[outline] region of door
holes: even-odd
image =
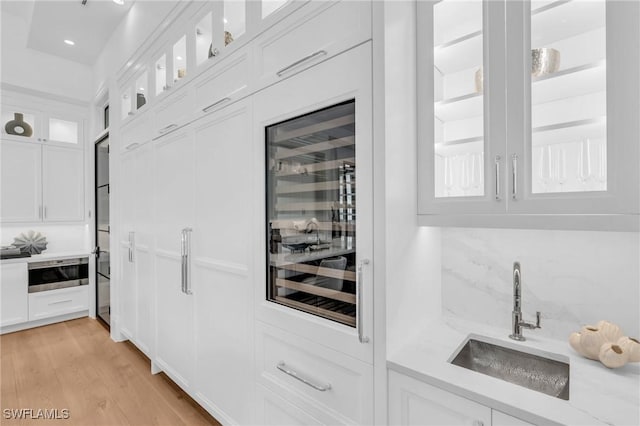
[[[28,271],[26,262],[11,264],[3,264],[0,273],[2,284],[0,291],[0,327],[26,322],[29,320],[28,315]]]
[[[9,141],[4,140],[0,143],[1,179],[1,187],[2,199],[0,215],[1,222],[38,222],[42,220],[42,200],[41,183],[42,169],[41,146],[37,144]]]
[[[249,100],[243,100],[213,114],[195,128],[195,214],[193,232],[195,315],[198,392],[214,411],[232,419],[232,423],[252,423],[252,376],[250,366],[253,362],[253,320],[251,300],[253,292],[251,276],[252,260],[249,248],[255,246],[256,237],[252,224],[252,204],[251,194],[256,171],[248,165],[253,155],[253,145],[248,125],[252,118]]]
[[[43,219],[49,222],[72,221],[80,221],[84,219],[84,150],[72,149],[54,146],[43,146]]]
[[[257,263],[256,282],[265,282],[257,295],[257,313],[260,319],[367,362],[372,362],[373,277],[368,262],[373,253],[372,146],[371,44],[364,44],[292,77],[259,93],[255,98],[256,141],[261,141],[257,166],[265,170],[254,198],[266,200],[256,220],[264,224],[258,233],[263,237]]]
[[[595,0],[543,4],[533,1],[507,2],[507,45],[508,111],[507,116],[509,176],[509,211],[518,213],[597,214],[638,214],[640,209],[638,186],[640,179],[638,168],[640,130],[638,94],[640,90],[640,48],[637,42],[640,38],[640,4],[635,2]]]
[[[120,301],[118,327],[124,337],[134,342],[137,334],[137,313],[136,309],[137,299],[136,267],[137,259],[135,251],[137,233],[135,228],[134,205],[136,196],[135,189],[136,184],[134,175],[136,166],[134,152],[128,152],[120,156],[120,170],[121,182],[119,194],[120,206],[120,217],[121,231],[118,239],[119,243],[120,263],[120,275],[118,283],[118,293]]]
[[[95,255],[96,287],[96,313],[99,318],[109,325],[110,321],[110,227],[109,211],[110,207],[110,188],[109,161],[110,149],[108,133],[104,138],[95,143],[95,213],[95,238],[96,244]]]
[[[418,175],[420,192],[418,210],[420,214],[504,213],[506,208],[503,182],[506,162],[504,122],[505,108],[504,63],[505,59],[504,46],[504,3],[496,1],[468,0],[464,1],[426,1],[417,3],[418,22],[417,33],[419,50],[418,61],[418,152],[419,160]]]
[[[184,238],[186,229],[193,226],[194,180],[193,162],[194,164],[193,131],[178,131],[164,137],[156,142],[155,157],[155,176],[156,188],[155,195],[156,227],[156,288],[157,363],[176,383],[186,390],[191,387],[194,370],[194,319],[193,315],[194,295],[185,290],[184,258],[185,244]]]

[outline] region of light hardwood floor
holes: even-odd
[[[89,426],[94,425],[114,426],[119,425],[220,425],[217,421],[199,406],[163,374],[151,375],[149,360],[129,342],[115,343],[109,337],[108,331],[96,320],[84,318],[0,336],[0,425],[32,424],[36,425],[56,424]],[[34,417],[39,409],[58,409],[59,418],[63,416],[63,409],[69,409],[69,418],[65,420],[21,420],[7,419],[7,409],[22,409],[34,409]]]

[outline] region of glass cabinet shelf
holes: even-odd
[[[271,126],[266,129],[267,141],[267,200],[269,261],[268,282],[268,297],[271,301],[351,326],[356,325],[356,277],[355,266],[356,256],[355,233],[356,225],[355,102],[350,101]]]

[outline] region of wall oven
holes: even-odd
[[[63,288],[85,285],[89,284],[88,271],[88,257],[76,258],[52,260],[37,262],[30,262],[28,268],[28,292],[32,293]]]

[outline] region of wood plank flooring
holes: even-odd
[[[0,425],[38,425],[55,424],[91,426],[144,425],[218,425],[220,424],[163,374],[151,375],[149,360],[129,342],[116,343],[111,340],[107,331],[97,320],[84,318],[8,334],[0,336]],[[8,409],[32,409],[31,419],[10,419]],[[58,420],[37,418],[38,409],[57,409]],[[61,419],[64,415],[63,409],[68,409],[69,419]]]

